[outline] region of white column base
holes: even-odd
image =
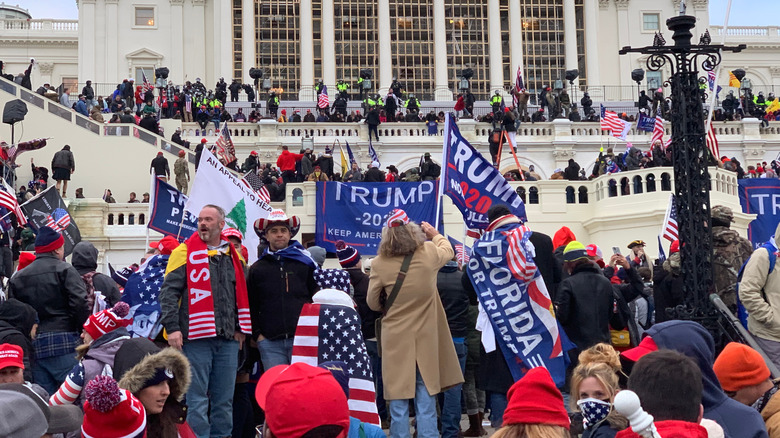
[[[435,90],[435,101],[453,101],[453,94],[451,90],[445,86],[443,87],[437,87]]]

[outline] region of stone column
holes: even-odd
[[[256,66],[256,50],[255,27],[255,0],[242,0],[242,36],[243,46],[242,50],[243,68],[242,77],[238,78],[244,83],[253,84],[254,80],[249,75],[249,69]]]
[[[206,43],[205,31],[201,32],[193,32],[194,29],[205,29],[205,0],[192,0],[192,8],[184,8],[185,14],[186,12],[190,19],[184,18],[183,22],[187,23],[188,30],[186,36],[193,41],[188,45],[189,51],[184,54],[185,72],[185,76],[184,81],[189,80],[194,83],[197,77],[201,79],[205,86],[208,82],[205,74],[206,72],[205,63],[203,62]],[[192,50],[201,46],[203,50]]]
[[[334,0],[322,0],[322,23],[321,27],[322,45],[323,81],[328,87],[332,102],[336,92],[336,68],[335,39]]]
[[[183,0],[170,0],[171,8],[171,37],[172,35],[170,58],[168,61],[170,71],[169,80],[178,85],[183,85],[185,76],[184,57],[184,49],[183,44],[184,40],[183,11]]]
[[[105,26],[110,36],[106,37],[105,60],[118,60],[118,41],[120,37],[115,31],[118,27],[118,0],[106,0]],[[124,76],[119,73],[119,62],[106,62],[105,68],[106,80],[100,80],[100,82],[110,82],[114,81],[121,82]]]
[[[630,46],[629,16],[628,13],[629,0],[615,0],[617,9],[618,31],[618,47]],[[622,85],[626,84],[631,85],[630,76],[632,61],[631,55],[627,56],[623,55],[618,57],[619,61],[619,84]],[[621,97],[624,99],[635,99],[638,97],[633,94],[637,91],[630,87],[626,87],[625,89],[621,88]]]
[[[585,40],[586,48],[585,52],[587,72],[587,85],[602,85],[599,70],[599,51],[598,32],[594,31],[598,28],[599,0],[585,0],[584,7],[585,33]],[[592,99],[600,98],[602,93],[598,93],[590,92]]]
[[[87,80],[92,80],[96,82],[96,66],[99,65],[100,54],[95,52],[95,23],[99,20],[96,16],[96,7],[95,0],[81,0],[79,10],[79,30],[80,40],[78,48],[80,56],[78,66],[78,82],[83,83]]]
[[[301,71],[300,76],[300,81],[299,100],[304,101],[313,101],[316,96],[313,86],[314,82],[314,59],[313,36],[313,25],[312,0],[300,0],[299,12],[300,16],[300,67]]]
[[[527,76],[524,67],[524,59],[522,41],[522,32],[523,34],[521,11],[519,1],[509,1],[509,24],[510,46],[510,71],[513,84],[516,76],[518,66],[523,70],[524,81]]]
[[[378,91],[381,96],[386,96],[392,82],[393,73],[392,68],[391,28],[390,27],[390,11],[389,0],[378,0],[378,33],[377,37],[379,54],[379,76]],[[346,78],[345,79],[350,80],[353,78]]]
[[[215,66],[214,67],[215,77],[208,83],[216,83],[221,78],[225,78],[229,84],[233,75],[234,62],[233,61],[233,49],[232,38],[233,28],[232,3],[228,1],[215,1],[213,4],[213,21],[215,40],[213,44]]]
[[[574,0],[564,0],[564,7],[563,11],[564,21],[564,33],[565,55],[565,68],[569,70],[578,68],[577,44],[576,31],[576,13]]]
[[[502,57],[501,27],[500,16],[499,0],[488,0],[487,6],[488,20],[489,63],[491,97],[494,90],[501,90],[503,93],[503,84],[504,80],[503,76]]]
[[[433,7],[434,43],[434,69],[435,101],[452,101],[453,95],[448,85],[447,56],[446,46],[447,42],[446,38],[445,7],[444,0],[433,0]]]

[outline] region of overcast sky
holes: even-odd
[[[780,25],[780,0],[732,0],[732,9],[729,22],[729,26],[757,26]],[[62,18],[77,19],[78,13],[75,0],[2,0],[9,4],[16,4],[29,10],[33,18]],[[722,25],[728,0],[710,0],[710,23],[714,25]]]

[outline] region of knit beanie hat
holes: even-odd
[[[109,376],[98,376],[87,384],[84,390],[86,401],[84,405],[84,419],[81,430],[84,438],[128,438],[145,436],[146,420],[146,411],[141,402],[129,391],[119,388],[115,380]]]
[[[577,241],[572,241],[565,246],[564,253],[564,262],[572,262],[577,260],[582,259],[588,258],[588,254],[585,246],[581,243]]]
[[[26,251],[21,251],[19,255],[19,259],[16,271],[22,270],[30,264],[37,258],[34,252]]]
[[[725,391],[735,392],[745,387],[756,385],[765,381],[770,378],[770,372],[762,356],[755,350],[741,343],[730,342],[723,350],[713,364],[713,370]]]
[[[346,244],[343,240],[338,240],[335,245],[337,250],[337,255],[342,268],[351,268],[357,265],[360,260],[360,255],[358,251],[353,247]]]
[[[129,314],[129,306],[126,302],[120,301],[111,309],[107,309],[94,314],[90,315],[83,327],[86,332],[95,340],[104,335],[118,328],[127,326],[133,321],[129,319],[122,319]]]
[[[38,234],[35,240],[35,252],[38,254],[51,252],[56,250],[64,245],[64,238],[60,233],[47,226],[44,226],[39,228]]]
[[[680,249],[679,248],[680,245],[679,240],[675,240],[670,246],[670,254],[673,254],[679,252]]]
[[[568,430],[570,425],[569,417],[563,403],[563,398],[560,392],[556,387],[549,372],[543,366],[532,369],[523,377],[512,385],[508,392],[508,403],[503,418],[503,426],[514,424],[542,424],[560,426]]]

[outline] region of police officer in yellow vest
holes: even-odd
[[[495,90],[494,95],[491,97],[490,102],[494,114],[498,114],[500,110],[503,100],[500,94],[500,90]]]

